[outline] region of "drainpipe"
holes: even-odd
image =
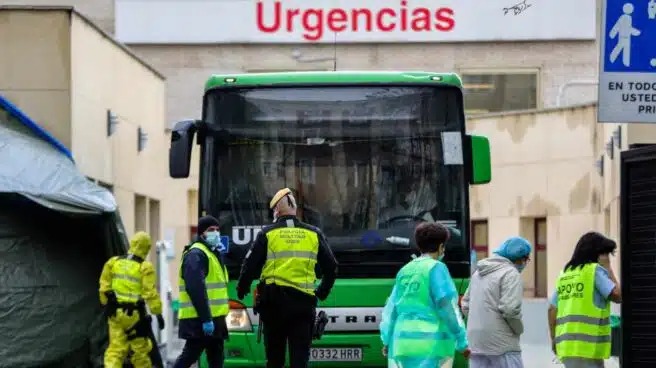
[[[594,86],[598,85],[598,80],[571,80],[561,85],[557,96],[556,106],[559,107],[561,106],[562,99],[567,88],[574,86]]]

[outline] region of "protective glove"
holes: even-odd
[[[207,321],[209,322],[204,322],[202,325],[203,331],[206,336],[212,336],[215,328],[214,323],[213,321]]]
[[[165,327],[165,322],[163,316],[160,314],[159,314],[155,317],[157,317],[158,326],[160,330],[163,330]]]

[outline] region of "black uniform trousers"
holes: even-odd
[[[260,317],[263,322],[263,330],[267,361],[267,368],[285,368],[286,351],[289,347],[290,368],[309,368],[310,349],[312,342],[312,334],[315,320],[316,298],[293,288],[274,285],[265,286],[265,296],[260,313]]]
[[[190,367],[198,362],[201,356],[203,351],[205,351],[208,362],[209,368],[223,368],[224,364],[224,340],[221,338],[205,337],[207,338],[187,339],[183,348],[183,351],[177,359],[173,367],[176,368],[186,368]]]

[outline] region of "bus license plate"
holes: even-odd
[[[342,361],[362,361],[362,348],[311,348],[310,355],[310,361],[333,361],[337,362]]]

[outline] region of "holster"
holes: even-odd
[[[153,335],[151,321],[152,323],[152,316],[147,315],[144,301],[141,300],[135,304],[125,304],[119,305],[119,308],[123,309],[127,315],[131,315],[135,312],[139,314],[139,319],[137,323],[131,328],[126,331],[128,341],[136,338],[145,337],[150,337]]]
[[[329,321],[327,315],[324,311],[320,311],[315,317],[315,321],[313,331],[313,340],[318,340],[321,338],[325,331],[325,329]]]
[[[259,315],[265,310],[267,305],[270,300],[270,292],[271,294],[270,288],[264,282],[260,282],[256,287],[257,291],[253,309],[255,315]]]

